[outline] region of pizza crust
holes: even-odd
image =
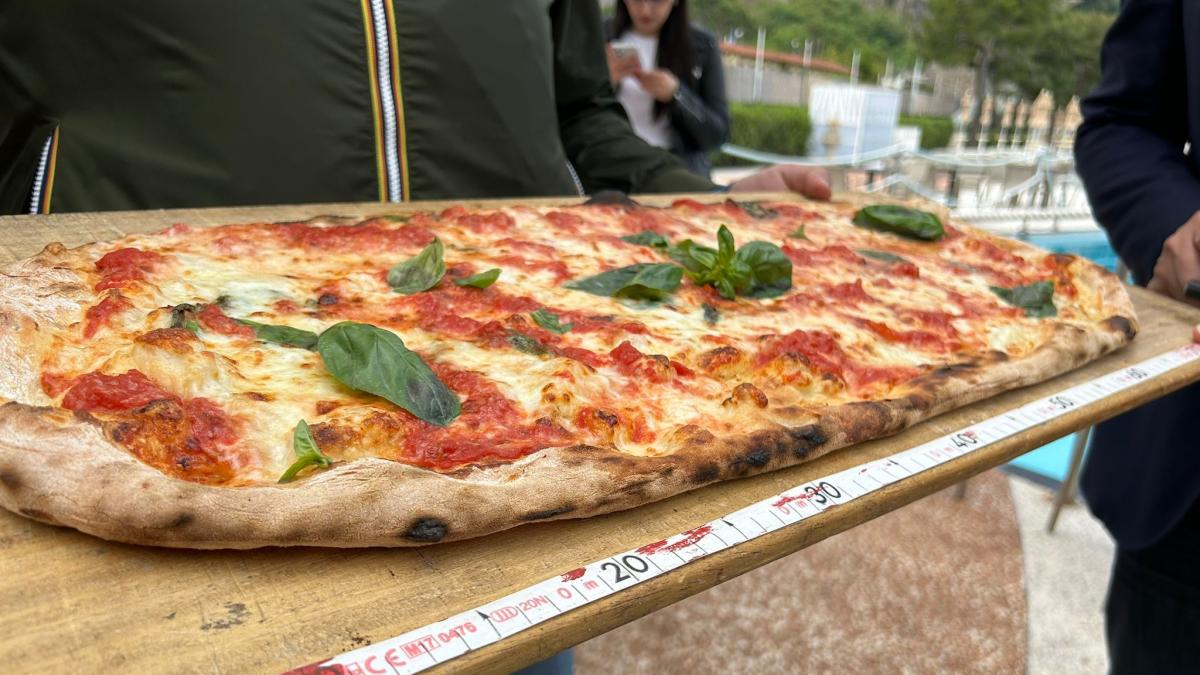
[[[411,546],[475,537],[535,521],[594,516],[659,500],[714,482],[758,474],[803,462],[843,447],[898,432],[918,422],[1004,391],[1048,379],[1127,344],[1138,331],[1132,303],[1115,276],[1089,262],[1077,276],[1099,292],[1111,314],[1088,328],[1059,323],[1050,340],[1019,360],[1000,353],[944,367],[919,377],[891,400],[853,403],[819,410],[779,410],[774,419],[793,418],[794,424],[769,423],[743,434],[719,437],[699,428],[691,429],[677,453],[656,457],[639,457],[585,445],[543,450],[515,462],[442,473],[375,458],[339,462],[331,469],[290,484],[221,488],[174,479],[139,461],[106,438],[99,425],[85,414],[12,402],[0,405],[0,506],[42,522],[68,526],[107,539],[138,544],[209,549],[272,546]],[[43,254],[13,266],[0,281],[0,393],[4,398],[49,402],[38,386],[38,321],[61,322],[87,291],[69,270],[56,268],[71,252],[50,246]]]

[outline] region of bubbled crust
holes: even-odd
[[[1091,325],[1058,323],[1050,340],[1019,360],[997,353],[932,371],[907,384],[890,399],[818,409],[791,408],[771,411],[772,423],[755,414],[742,433],[719,437],[699,427],[684,428],[677,453],[656,457],[637,457],[598,447],[576,446],[544,450],[512,463],[463,468],[448,475],[379,458],[355,459],[292,484],[223,488],[176,480],[142,463],[109,440],[96,423],[65,410],[29,404],[49,403],[37,384],[43,339],[37,324],[77,322],[80,304],[89,294],[70,270],[73,252],[52,246],[37,257],[15,264],[0,279],[0,396],[10,401],[0,406],[0,505],[28,517],[123,542],[191,548],[245,548],[300,545],[344,547],[419,545],[478,536],[534,521],[591,516],[637,506],[721,480],[757,474],[802,462],[851,444],[892,434],[927,418],[1007,390],[1053,377],[1130,342],[1138,328],[1131,302],[1116,277],[1091,264],[1072,269],[1080,282],[1099,289],[1110,315]]]

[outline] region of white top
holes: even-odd
[[[628,114],[633,129],[638,136],[652,145],[669,149],[671,144],[669,116],[665,114],[656,118],[654,109],[655,99],[643,89],[635,77],[629,76],[621,80],[618,98]],[[618,42],[628,43],[636,47],[643,71],[656,69],[658,36],[649,37],[627,30],[618,38]]]

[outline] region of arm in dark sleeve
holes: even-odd
[[[1083,102],[1084,121],[1078,132],[1075,147],[1077,169],[1084,182],[1097,219],[1106,230],[1122,259],[1129,265],[1138,283],[1148,283],[1165,240],[1200,209],[1200,179],[1193,171],[1183,149],[1188,138],[1187,86],[1180,0],[1127,0],[1103,44],[1101,84]]]
[[[610,189],[632,192],[686,192],[709,191],[717,189],[713,183],[692,173],[667,151],[649,145],[635,135],[611,86],[604,56],[600,10],[596,0],[556,0],[550,8],[554,45],[554,72],[560,136],[566,152],[587,192]]]
[[[695,91],[681,82],[674,104],[670,108],[671,121],[674,128],[680,132],[690,146],[702,151],[714,150],[729,140],[730,119],[725,89],[725,80],[718,46],[715,39],[706,33],[693,32],[693,39],[706,41],[702,48],[696,50],[705,56],[700,64],[702,74]]]

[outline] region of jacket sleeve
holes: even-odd
[[[705,152],[714,150],[729,140],[730,118],[725,88],[725,79],[721,62],[719,48],[714,38],[706,33],[695,30],[692,34],[694,40],[705,40],[704,47],[696,50],[703,55],[700,79],[695,90],[681,83],[674,103],[670,108],[671,121],[675,129],[680,132],[688,146]]]
[[[1083,103],[1084,121],[1077,134],[1075,149],[1078,171],[1085,184],[1096,218],[1106,230],[1122,259],[1128,264],[1139,284],[1148,283],[1165,240],[1200,209],[1200,180],[1192,169],[1184,149],[1188,136],[1188,115],[1200,115],[1200,111],[1188,110],[1181,9],[1181,0],[1126,0],[1101,49],[1102,81]]]
[[[713,191],[717,188],[713,183],[692,173],[668,151],[650,146],[634,134],[609,80],[603,46],[601,17],[598,3],[593,0],[555,0],[550,9],[554,55],[554,78],[561,140],[586,192],[611,189],[634,193]]]

